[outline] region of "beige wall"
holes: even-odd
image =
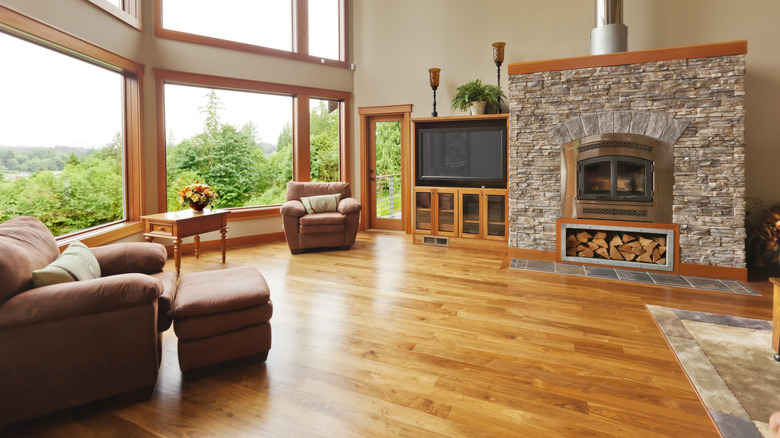
[[[428,83],[427,68],[441,67],[441,83],[437,93],[437,108],[440,116],[463,113],[450,110],[449,102],[457,86],[476,78],[495,84],[496,70],[492,58],[491,42],[503,41],[507,42],[505,62],[502,68],[502,85],[506,91],[507,64],[511,63],[589,55],[589,32],[594,25],[594,2],[586,0],[533,1],[529,0],[494,0],[477,2],[470,0],[359,0],[354,3],[355,91],[356,106],[366,106],[414,103],[413,117],[425,117],[431,114],[432,93]],[[778,118],[775,103],[780,101],[780,24],[780,3],[775,0],[625,0],[624,23],[629,27],[629,50],[641,50],[748,39],[746,108],[747,164],[747,194],[770,203],[780,201],[780,185],[774,177],[780,168],[780,152],[773,132]]]
[[[148,187],[157,187],[157,143],[154,76],[152,69],[156,68],[328,89],[352,92],[353,72],[340,68],[259,55],[159,38],[154,37],[153,12],[153,0],[142,0],[143,31],[137,30],[84,0],[0,0],[0,3],[81,38],[145,65],[143,102],[144,120],[145,177]],[[234,237],[282,231],[280,218],[268,218],[232,222],[228,237]],[[149,192],[146,200],[147,212],[156,212],[157,200],[156,192]],[[203,240],[210,240],[215,236],[205,235]]]

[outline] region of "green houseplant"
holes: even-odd
[[[501,103],[505,97],[504,93],[499,86],[483,84],[480,79],[475,79],[457,88],[451,102],[451,109],[456,109],[462,111],[466,111],[472,108],[472,114],[483,114],[485,105],[481,105],[482,110],[477,109],[475,113],[474,106],[474,102],[484,102],[491,107],[497,112],[500,108]]]

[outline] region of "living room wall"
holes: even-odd
[[[361,0],[354,4],[354,61],[356,65],[354,88],[356,107],[413,103],[413,117],[431,116],[432,93],[428,83],[428,67],[442,68],[440,85],[437,94],[437,109],[440,116],[464,114],[448,108],[456,87],[477,77],[488,83],[496,83],[496,69],[492,59],[491,43],[502,40],[507,43],[504,63],[501,68],[501,83],[506,93],[507,64],[513,63],[589,55],[589,34],[594,25],[594,2],[579,0],[538,1],[524,0],[495,0],[476,4],[468,0],[393,0]],[[740,40],[747,40],[746,72],[747,197],[759,197],[766,203],[780,202],[780,192],[773,177],[780,165],[775,136],[776,102],[780,101],[780,60],[775,49],[780,42],[780,29],[776,24],[776,17],[780,16],[780,3],[770,0],[735,1],[731,0],[626,0],[624,4],[624,22],[628,27],[628,50],[642,50]]]

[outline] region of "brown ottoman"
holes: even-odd
[[[236,268],[187,274],[181,277],[173,307],[174,332],[178,338],[178,351],[179,365],[185,380],[194,380],[208,373],[214,365],[237,359],[246,359],[258,362],[265,361],[271,346],[271,332],[270,321],[273,311],[268,285],[262,275],[253,267]]]

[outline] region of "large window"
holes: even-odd
[[[345,0],[156,0],[155,31],[157,36],[185,41],[290,58],[348,68],[346,49]]]
[[[216,206],[222,208],[259,207],[275,206],[284,203],[287,182],[291,180],[306,181],[346,181],[346,139],[343,115],[350,93],[329,90],[160,70],[155,70],[155,77],[158,82],[158,113],[166,115],[159,128],[165,137],[160,137],[161,149],[160,162],[166,163],[163,177],[166,182],[163,207],[172,212],[185,208],[179,202],[177,193],[185,186],[197,182],[211,185],[219,195]]]
[[[4,65],[0,70],[0,190],[0,222],[21,215],[35,216],[43,221],[56,236],[85,228],[121,220],[125,217],[125,194],[123,178],[124,141],[123,126],[123,75],[0,32],[0,53]]]
[[[165,84],[165,111],[168,201],[168,211],[180,210],[177,193],[181,188],[194,182],[210,184],[219,194],[218,205],[223,208],[279,204],[283,202],[287,182],[292,179],[292,120],[293,100],[290,96]]]
[[[142,213],[143,183],[141,176],[140,105],[142,65],[61,31],[0,5],[0,57],[4,60],[0,72],[0,222],[22,214],[39,217],[58,236],[71,234],[58,240],[62,242],[102,234],[108,229],[121,234],[138,226],[129,222],[139,220]]]

